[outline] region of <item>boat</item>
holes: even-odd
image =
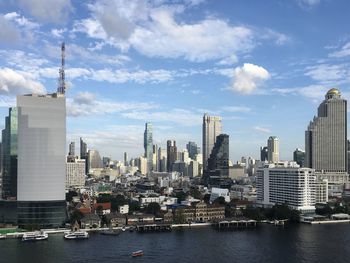
[[[143,256],[143,250],[137,250],[139,251],[132,252],[132,257],[138,257]]]
[[[125,229],[127,228],[123,227],[120,229],[124,232],[127,230]]]
[[[47,240],[48,238],[48,234],[44,232],[27,232],[29,233],[24,233],[21,240],[24,241],[36,241]]]
[[[101,231],[100,234],[105,235],[112,235],[117,236],[122,232],[119,230],[108,229],[108,230]]]
[[[0,234],[0,241],[2,239],[6,239],[6,235],[2,234]]]
[[[84,231],[69,231],[71,232],[67,232],[64,234],[64,238],[68,240],[77,239],[85,239],[89,238],[89,236],[88,232]]]

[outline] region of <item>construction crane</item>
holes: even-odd
[[[66,43],[62,42],[61,47],[61,68],[59,70],[59,75],[58,86],[57,93],[64,94],[65,94],[66,85],[65,82],[65,74],[64,70],[65,62],[65,44]]]

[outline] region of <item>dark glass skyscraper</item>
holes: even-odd
[[[297,164],[298,164],[302,167],[304,167],[305,159],[305,151],[302,150],[298,148],[293,152],[293,161],[297,162]]]
[[[177,159],[177,152],[176,141],[168,140],[167,143],[167,171],[170,172],[172,171],[172,165]]]
[[[260,160],[263,161],[267,161],[268,159],[268,147],[266,146],[264,147],[260,147]]]
[[[3,177],[2,186],[3,184],[2,195],[3,199],[17,199],[17,157],[18,143],[18,111],[16,107],[9,109],[9,116],[6,117],[5,122],[5,129],[2,130],[2,159]]]
[[[200,150],[198,149],[200,149],[195,142],[191,142],[190,140],[186,146],[187,149],[189,154],[189,157],[194,160],[196,155],[199,154]]]

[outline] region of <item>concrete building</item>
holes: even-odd
[[[268,159],[268,147],[266,146],[262,147],[260,147],[260,160],[263,161],[267,161]]]
[[[144,157],[140,156],[138,159],[137,165],[139,170],[142,173],[140,174],[146,175],[148,171],[147,164],[148,166],[148,160]]]
[[[202,135],[203,139],[203,146],[202,144],[203,152],[203,170],[206,170],[208,165],[208,160],[212,151],[213,148],[216,141],[217,136],[221,134],[222,132],[222,121],[221,117],[215,116],[208,116],[206,113],[203,117]]]
[[[18,185],[17,189],[18,221],[19,226],[24,227],[36,226],[45,227],[55,227],[59,226],[64,222],[66,217],[65,186],[65,178],[66,172],[65,168],[66,150],[66,100],[63,94],[53,94],[44,95],[25,95],[17,96],[18,120]]]
[[[124,152],[124,166],[129,166],[128,157],[128,156],[127,152]]]
[[[188,168],[188,176],[191,178],[196,177],[200,175],[199,167],[199,163],[196,161],[192,160],[189,165]]]
[[[315,208],[316,198],[315,184],[316,178],[314,174],[314,170],[309,168],[300,168],[297,164],[292,163],[288,164],[282,164],[278,165],[272,164],[267,165],[263,168],[258,169],[257,174],[257,201],[264,206],[272,206],[276,204],[287,204],[292,209],[299,210],[303,212],[314,212]]]
[[[232,180],[237,180],[242,178],[246,176],[245,169],[245,167],[240,164],[236,164],[229,167],[229,178],[234,179]]]
[[[193,142],[189,141],[187,145],[186,143],[186,150],[187,148],[189,155],[189,159],[190,157],[193,161],[194,160],[196,155],[200,153],[200,146],[199,148],[195,142]]]
[[[147,122],[145,125],[144,138],[144,148],[145,152],[144,156],[147,160],[147,172],[148,174],[151,170],[152,172],[153,162],[153,127],[151,123]]]
[[[80,188],[85,186],[85,161],[84,159],[80,159],[74,158],[76,159],[70,159],[72,160],[66,162],[66,189],[72,188],[70,187]]]
[[[306,152],[305,159],[305,166],[316,170],[316,175],[319,180],[327,179],[328,181],[330,192],[342,192],[344,184],[348,182],[348,175],[347,171],[348,167],[347,148],[347,101],[341,97],[340,91],[336,89],[330,89],[325,96],[324,101],[318,106],[318,115],[309,124],[305,134],[305,148]]]
[[[317,180],[315,183],[316,199],[316,203],[321,203],[326,204],[328,201],[328,181],[325,179],[321,180]]]
[[[267,145],[268,151],[268,162],[271,163],[275,163],[279,161],[279,139],[275,136],[270,136],[267,143],[268,143],[268,147]]]
[[[158,149],[158,167],[157,171],[160,172],[166,172],[167,170],[167,149],[162,149],[160,146]]]
[[[209,202],[212,203],[217,199],[217,198],[222,197],[226,200],[224,201],[228,203],[230,202],[230,193],[228,189],[223,189],[214,187],[211,189],[211,193]]]
[[[73,156],[74,158],[75,154],[75,142],[71,142],[69,145],[69,150],[68,154],[69,156]]]
[[[102,160],[98,151],[96,150],[89,150],[88,153],[88,167],[89,173],[91,169],[94,169],[103,168],[103,165]]]

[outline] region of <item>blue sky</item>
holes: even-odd
[[[143,153],[143,134],[145,122],[152,122],[154,127],[154,142],[164,147],[167,139],[175,139],[181,150],[190,139],[201,145],[201,122],[204,113],[223,116],[223,131],[230,135],[230,157],[234,162],[244,155],[259,158],[259,147],[265,145],[268,137],[274,135],[280,138],[281,159],[290,159],[295,148],[304,148],[304,132],[328,89],[338,87],[345,98],[350,98],[350,63],[349,0],[298,0],[252,1],[176,0],[172,1],[120,0],[83,1],[63,0],[50,1],[38,0],[0,1],[0,119],[4,120],[9,106],[15,105],[16,94],[54,92],[57,88],[58,71],[60,64],[60,42],[66,41],[67,114],[67,141],[78,141],[81,135],[87,142],[89,148],[99,150],[101,155],[121,159],[124,151],[135,157]]]

